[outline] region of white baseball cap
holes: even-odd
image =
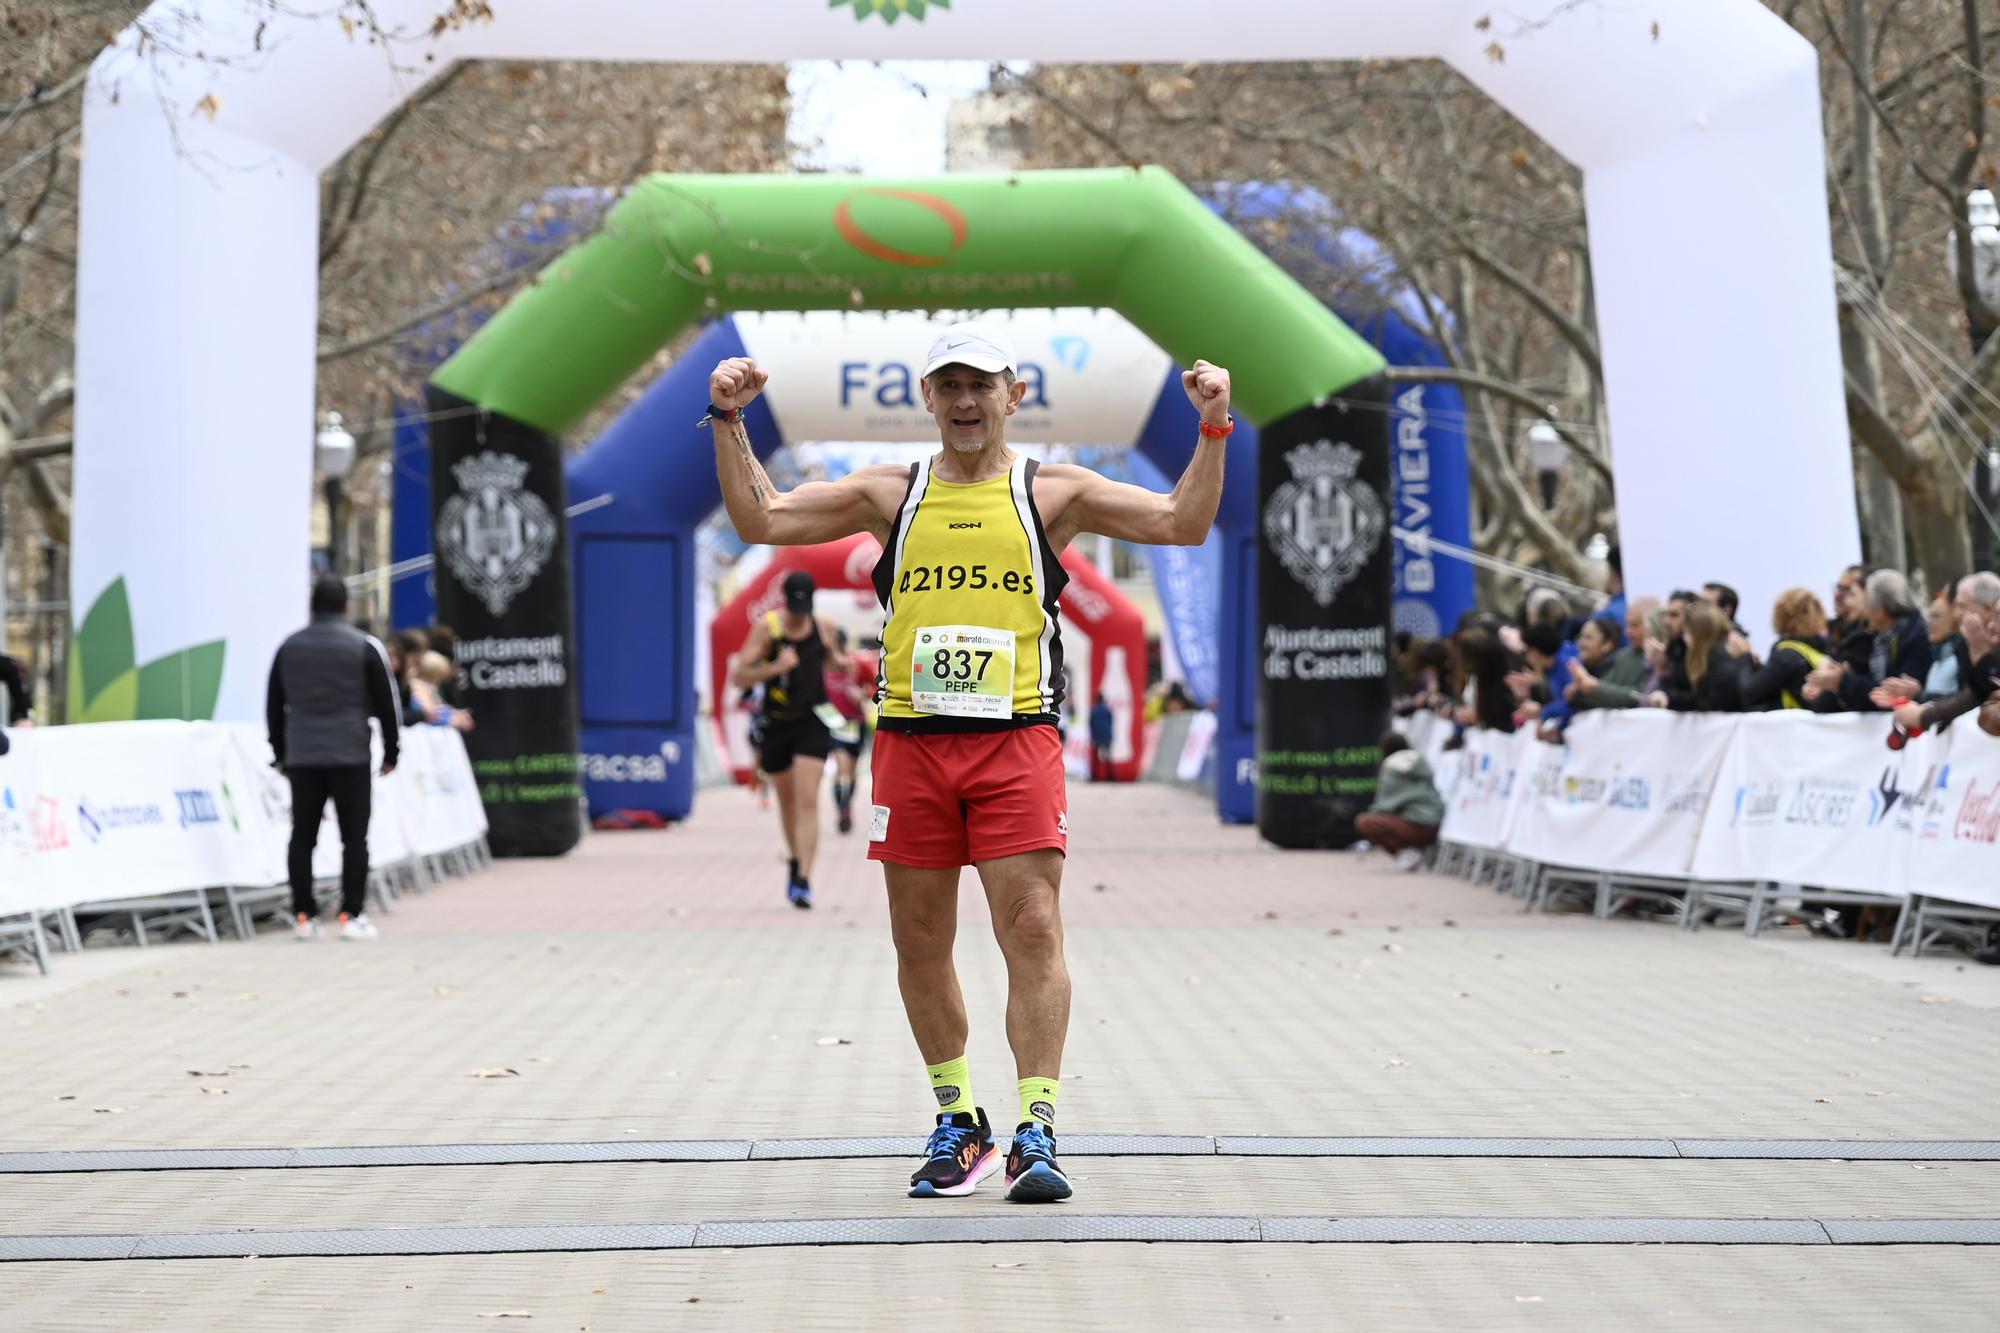
[[[975,323],[961,322],[950,326],[941,332],[930,348],[923,375],[926,379],[942,367],[951,364],[963,364],[985,373],[1013,372],[1017,370],[1016,354],[1010,341],[995,329]]]

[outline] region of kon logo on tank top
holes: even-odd
[[[1031,497],[1036,462],[1018,458],[1007,473],[976,483],[951,483],[933,476],[929,459],[911,466],[909,488],[874,573],[875,590],[888,613],[878,685],[882,727],[893,730],[983,730],[1053,720],[1063,701],[1062,658],[1057,603],[1068,578],[1050,546]]]

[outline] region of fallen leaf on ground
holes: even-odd
[[[94,1113],[109,1114],[120,1114],[125,1112],[130,1108],[122,1107],[93,1107]]]
[[[72,1101],[77,1099],[75,1095],[58,1095],[54,1100],[61,1101]]]
[[[199,1090],[204,1094],[209,1095],[229,1095],[229,1089],[224,1088],[203,1087]]]
[[[853,1044],[850,1039],[836,1036],[826,1036],[818,1039],[815,1044],[820,1047],[833,1047]]]
[[[1933,1005],[1946,1002],[1939,997],[1932,995],[1919,996],[1919,1002],[1928,1005]]]
[[[1517,1303],[1538,1303],[1543,1301],[1543,1297],[1536,1295],[1526,1296],[1518,1295],[1514,1298]]]
[[[205,1078],[212,1078],[229,1077],[230,1070],[213,1071],[190,1070],[186,1071],[190,1077]]]
[[[1018,1269],[1025,1266],[1024,1261],[1009,1261],[1007,1262],[998,1262],[992,1265],[997,1269]]]
[[[480,1079],[518,1077],[518,1071],[512,1068],[500,1067],[478,1069],[470,1072],[469,1076]]]
[[[1279,913],[1271,910],[1267,910],[1261,914],[1261,919],[1266,920],[1275,920],[1279,919]]]
[[[1833,1104],[1833,1099],[1828,1097],[1815,1098],[1815,1104]]]
[[[500,1319],[511,1318],[529,1319],[533,1317],[532,1312],[524,1310],[506,1310],[508,1311],[483,1312],[477,1317],[484,1318]]]
[[[441,997],[452,995],[453,991],[452,988],[444,986],[435,986],[433,992],[434,996]]]
[[[1405,947],[1398,943],[1389,943],[1382,946],[1384,951],[1399,954],[1405,952]]]
[[[1456,927],[1458,924],[1454,919],[1445,919],[1442,923],[1443,926],[1449,928]]]
[[[1530,1047],[1528,1049],[1530,1054],[1541,1055],[1558,1055],[1567,1053],[1563,1048],[1538,1048]]]
[[[1335,927],[1330,929],[1327,933],[1329,937],[1340,937],[1344,935],[1344,931],[1341,928]]]
[[[1400,1059],[1392,1059],[1387,1064],[1386,1068],[1402,1068],[1407,1067],[1407,1062]]]

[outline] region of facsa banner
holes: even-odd
[[[785,441],[914,441],[936,446],[939,428],[924,407],[921,382],[925,356],[944,320],[923,312],[861,313],[819,311],[799,313],[739,313],[732,316],[747,353],[772,375],[767,397],[781,436]],[[988,311],[977,318],[1004,333],[1014,344],[1026,393],[1018,412],[1007,422],[1010,442],[1126,445],[1137,439],[1159,396],[1170,364],[1168,356],[1115,310],[1070,308]]]
[[[1685,875],[1694,856],[1708,798],[1737,726],[1730,716],[1677,714],[1636,709],[1587,712],[1569,726],[1565,746],[1537,745],[1539,753],[1506,848],[1511,852],[1549,865],[1672,877]]]
[[[1532,740],[1481,728],[1466,729],[1461,748],[1451,753],[1456,762],[1447,764],[1451,776],[1440,781],[1441,790],[1448,779],[1451,790],[1441,836],[1457,845],[1484,850],[1498,850],[1503,848],[1522,766],[1533,761]]]

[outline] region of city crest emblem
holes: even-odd
[[[1292,477],[1273,492],[1263,511],[1263,532],[1279,560],[1323,608],[1330,605],[1340,589],[1353,580],[1372,555],[1384,531],[1386,516],[1380,495],[1356,476],[1362,456],[1352,445],[1321,441],[1292,448],[1284,455]]]
[[[502,615],[519,592],[542,570],[553,549],[558,528],[552,514],[540,496],[521,488],[529,466],[524,459],[489,451],[454,463],[451,469],[461,489],[444,502],[437,517],[436,550],[451,573],[496,616]]]

